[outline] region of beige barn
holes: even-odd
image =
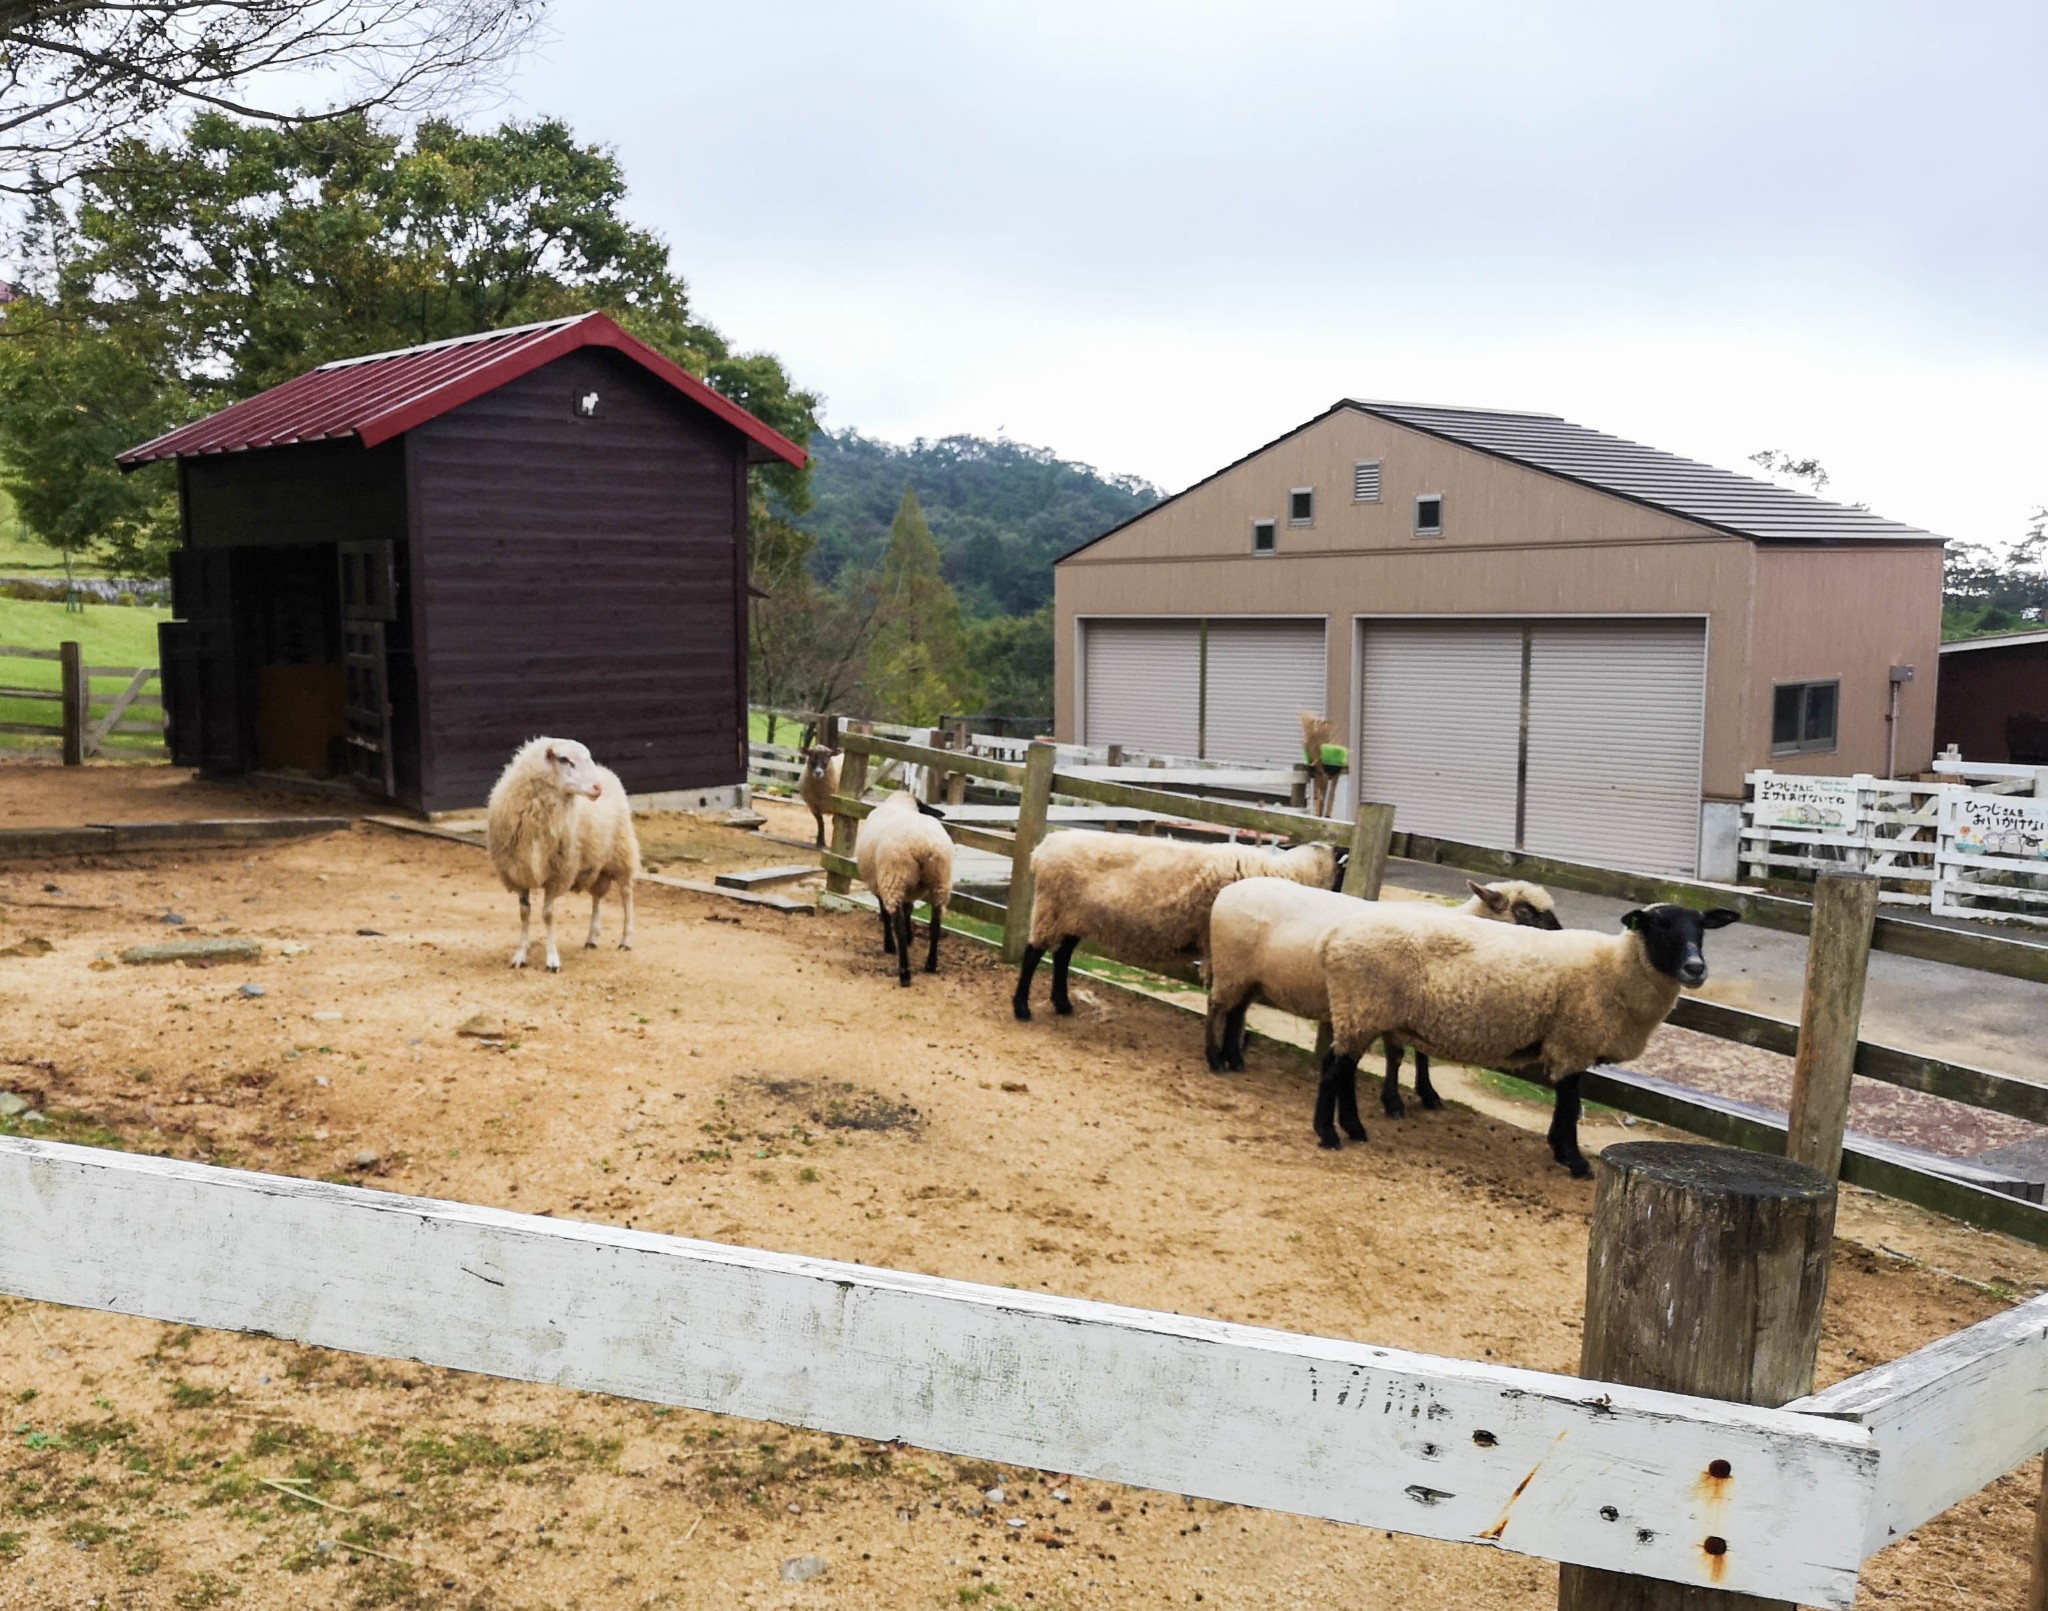
[[[1942,585],[1942,539],[1916,528],[1609,436],[1550,415],[1346,401],[1063,558],[1056,568],[1056,725],[1060,739],[1249,762],[1297,759],[1300,708],[1323,711],[1349,736],[1355,793],[1395,804],[1401,830],[1646,870],[1732,877],[1746,771],[1883,774],[1924,770],[1931,758]]]

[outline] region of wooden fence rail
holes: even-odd
[[[112,734],[148,736],[162,742],[164,726],[161,695],[144,692],[150,682],[159,679],[159,667],[93,667],[83,663],[80,645],[70,641],[53,650],[0,645],[0,660],[56,661],[60,667],[58,688],[0,686],[0,700],[55,704],[60,707],[49,722],[0,722],[0,733],[58,738],[65,765],[80,765],[85,759],[103,752]],[[112,694],[93,692],[93,679],[126,678],[125,686]],[[128,719],[130,712],[154,711],[153,720]],[[93,706],[106,706],[96,717]]]
[[[0,1138],[0,1290],[12,1295],[758,1419],[1484,1547],[1682,1584],[1850,1607],[1862,1561],[1891,1538],[2048,1446],[2048,1298],[1782,1410],[907,1273],[66,1144]]]

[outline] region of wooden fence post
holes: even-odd
[[[88,683],[84,669],[80,644],[74,640],[60,643],[62,747],[62,765],[69,767],[81,766],[84,758],[84,744],[88,705]]]
[[[1378,898],[1388,862],[1395,814],[1394,806],[1373,802],[1361,802],[1357,809],[1345,876],[1341,885],[1343,893],[1370,900]]]
[[[1054,742],[1038,738],[1027,748],[1021,801],[1016,825],[1011,877],[1006,900],[1003,951],[1005,962],[1020,963],[1028,941],[1035,884],[1029,859],[1045,833],[1057,753]]]
[[[926,764],[922,797],[926,804],[939,805],[944,801],[951,774],[935,764]],[[952,748],[952,734],[949,727],[939,726],[929,730],[929,748],[945,750]]]
[[[866,789],[870,757],[865,753],[848,750],[843,755],[840,793],[855,800],[862,798]],[[835,855],[848,859],[853,858],[858,821],[850,815],[834,812],[832,848]],[[844,873],[828,870],[826,884],[827,891],[844,896],[851,888],[851,878]],[[837,736],[836,718],[827,718]]]
[[[1814,1166],[1833,1180],[1840,1169],[1869,956],[1878,901],[1879,881],[1870,874],[1823,873],[1816,881],[1787,1140],[1787,1156]]]
[[[1590,1238],[1580,1376],[1768,1407],[1779,1407],[1812,1388],[1829,1267],[1837,1194],[1832,1178],[1799,1161],[1695,1144],[1631,1143],[1608,1146],[1602,1155]],[[1561,1568],[1559,1611],[1764,1611],[1787,1603],[1569,1565]],[[1722,1486],[1758,1477],[1715,1459],[1699,1476],[1707,1516]],[[1708,1586],[1727,1541],[1705,1531],[1695,1543]]]
[[[971,724],[967,718],[958,718],[947,725],[951,736],[951,747],[959,752],[966,753],[972,749]],[[969,780],[967,774],[956,772],[948,775],[946,794],[946,803],[954,805],[964,804]]]

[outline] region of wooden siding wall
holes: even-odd
[[[188,543],[200,548],[325,544],[354,540],[392,540],[404,535],[404,447],[398,440],[368,451],[351,439],[182,460]]]
[[[514,747],[539,733],[579,739],[635,793],[739,784],[745,777],[745,487],[743,439],[615,354],[585,348],[411,432],[408,442],[415,617],[426,724],[421,805],[432,811],[480,805]],[[577,418],[573,399],[591,391],[600,397],[596,418]]]
[[[1941,657],[1933,743],[1938,751],[1954,743],[1968,761],[2009,762],[2007,718],[2015,714],[2032,714],[2048,720],[2048,642],[1998,649],[1982,649]]]

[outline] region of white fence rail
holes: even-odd
[[[63,1144],[0,1138],[0,1292],[795,1425],[1808,1604],[1848,1608],[1864,1558],[1885,1542],[2048,1445],[2048,1298],[1784,1410],[1773,1410],[911,1274]]]
[[[1761,770],[1747,775],[1741,857],[1750,880],[1812,876],[1824,869],[1851,869],[1878,876],[1882,902],[1928,907],[1935,915],[1992,916],[2048,924],[2048,793],[2033,796],[2041,770],[2015,767],[1970,767],[1970,782],[1898,782],[1869,776],[1811,777]]]

